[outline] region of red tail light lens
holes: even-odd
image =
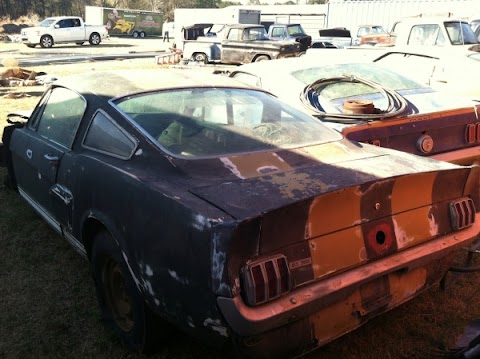
[[[246,298],[249,305],[258,305],[274,299],[290,291],[291,287],[290,280],[290,273],[287,260],[284,255],[279,255],[259,260],[246,264],[242,271],[243,279],[243,287]]]
[[[450,214],[452,226],[453,230],[459,230],[470,226],[474,223],[475,219],[475,207],[472,199],[468,198],[464,198],[450,203]]]

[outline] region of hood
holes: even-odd
[[[384,178],[407,176],[427,172],[437,172],[461,167],[446,163],[431,160],[396,151],[384,149],[372,146],[341,141],[292,151],[285,151],[274,154],[266,153],[250,156],[234,156],[221,159],[224,164],[238,179],[204,187],[192,188],[190,192],[214,205],[237,219],[249,218],[263,214],[271,210],[346,188],[371,184]],[[290,167],[291,162],[298,163],[303,160],[304,166]],[[271,173],[260,175],[266,169],[272,169]],[[266,160],[270,155],[271,161]]]

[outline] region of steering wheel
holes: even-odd
[[[276,133],[281,131],[282,130],[282,126],[276,123],[270,122],[266,122],[253,126],[252,129],[255,133],[256,134],[261,137],[270,137]]]

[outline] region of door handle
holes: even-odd
[[[59,157],[57,156],[52,155],[48,154],[45,154],[44,157],[46,159],[53,165],[54,165],[58,164],[59,160]]]

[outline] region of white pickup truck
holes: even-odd
[[[39,44],[42,48],[49,48],[58,43],[68,43],[73,42],[80,45],[87,41],[92,45],[96,45],[100,44],[102,40],[108,37],[108,32],[104,25],[93,26],[84,24],[82,17],[66,16],[54,17],[47,18],[41,22],[35,27],[24,28],[21,32],[21,41],[27,46],[32,48]]]
[[[479,44],[468,22],[459,18],[453,18],[450,14],[446,16],[423,16],[421,15],[405,18],[395,22],[390,33],[372,34],[366,35],[361,38],[360,44],[376,44],[386,46],[407,46],[426,47],[435,46],[447,48],[467,49]]]

